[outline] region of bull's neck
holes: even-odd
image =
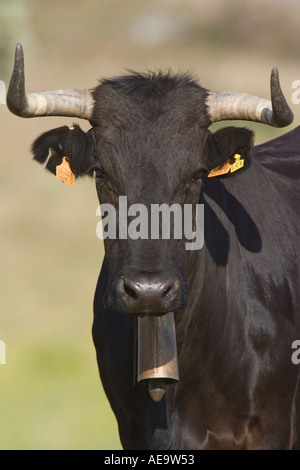
[[[222,336],[226,315],[227,291],[229,280],[229,267],[230,233],[228,229],[228,218],[224,211],[224,207],[214,200],[208,194],[204,194],[201,201],[204,205],[204,245],[200,250],[190,253],[190,269],[187,279],[187,288],[188,298],[186,307],[181,311],[176,314],[176,324],[179,347],[181,342],[186,340],[187,336],[193,331],[198,331],[204,336],[211,333],[212,329],[210,324],[214,324],[213,332]],[[222,203],[226,206],[228,201],[225,192],[222,196]],[[219,186],[219,191],[224,192],[223,186]],[[222,301],[220,305],[220,298]]]

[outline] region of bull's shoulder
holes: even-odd
[[[253,152],[253,158],[258,161],[264,166],[276,172],[293,179],[298,180],[300,179],[300,126],[291,131],[260,145],[254,147]]]

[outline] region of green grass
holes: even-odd
[[[23,162],[3,162],[0,178],[0,218],[1,247],[0,254],[1,276],[0,319],[0,339],[6,342],[6,365],[0,365],[0,449],[121,449],[116,421],[101,386],[91,334],[93,295],[103,255],[103,245],[96,237],[96,208],[98,203],[93,183],[88,180],[76,183],[75,188],[67,187],[27,157]]]
[[[17,346],[12,343],[8,343],[8,357],[7,364],[1,366],[0,414],[1,418],[0,435],[0,449],[119,449],[120,445],[114,420],[99,382],[94,355],[86,346],[87,343],[75,344],[63,338],[59,340],[52,335],[41,339],[33,339],[29,345],[26,340]]]

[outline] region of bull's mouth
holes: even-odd
[[[105,306],[111,310],[133,315],[143,318],[148,317],[161,317],[167,315],[171,311],[176,312],[180,310],[186,306],[186,300],[184,294],[179,300],[167,302],[162,305],[153,306],[152,298],[145,299],[145,303],[141,305],[131,301],[127,299],[116,299],[116,297],[108,294],[106,300]]]
[[[137,316],[141,318],[150,317],[155,317],[153,318],[161,317],[168,314],[169,313],[168,311],[162,312],[154,312],[146,311],[144,312],[138,312]]]

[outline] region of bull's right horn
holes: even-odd
[[[94,103],[91,92],[86,89],[67,89],[31,94],[26,95],[25,86],[24,61],[23,47],[19,44],[16,46],[14,67],[9,86],[7,96],[7,106],[12,113],[24,118],[44,116],[56,116],[75,117],[90,120],[92,116]]]

